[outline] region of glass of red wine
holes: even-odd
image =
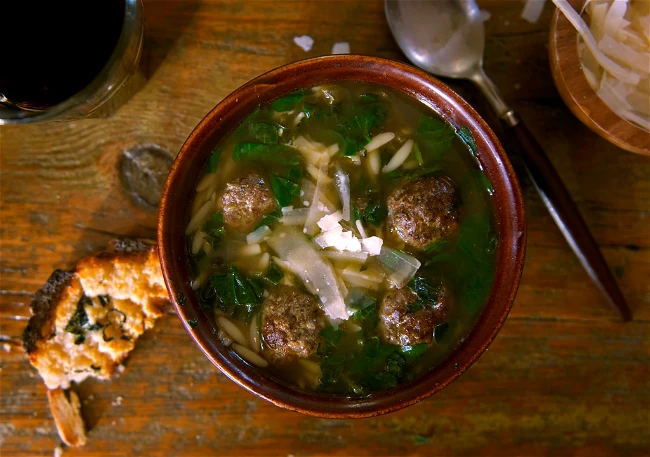
[[[80,119],[89,116],[113,96],[136,71],[142,50],[143,25],[141,0],[22,0],[6,2],[3,8],[3,24],[0,28],[0,42],[4,43],[0,64],[0,125],[32,122]]]

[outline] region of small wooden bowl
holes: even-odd
[[[372,416],[401,409],[439,391],[470,367],[487,348],[504,323],[514,299],[523,268],[526,234],[523,201],[517,178],[497,138],[480,116],[461,98],[441,82],[427,74],[405,64],[371,57],[338,55],[300,61],[269,72],[251,81],[228,96],[207,115],[189,136],[172,166],[161,201],[158,224],[158,239],[162,269],[166,285],[177,312],[188,332],[208,358],[227,376],[241,386],[276,405],[306,414],[332,418],[355,418]],[[390,87],[433,109],[455,126],[469,126],[476,140],[481,164],[494,189],[493,202],[499,238],[497,265],[493,286],[484,309],[471,333],[443,363],[415,380],[393,389],[363,397],[348,397],[301,391],[277,380],[264,371],[246,363],[216,337],[216,329],[201,309],[194,292],[189,285],[188,256],[184,232],[189,219],[190,203],[203,168],[214,148],[256,108],[292,91],[321,83],[346,81],[372,83]]]
[[[650,155],[650,133],[626,121],[613,112],[599,97],[590,86],[583,71],[578,52],[578,34],[573,26],[560,11],[556,10],[553,16],[550,30],[549,43],[549,57],[552,74],[555,84],[562,98],[572,112],[590,129],[613,144],[628,151],[640,154]],[[570,4],[578,11],[582,8],[584,0],[569,0]]]

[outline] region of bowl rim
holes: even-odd
[[[561,11],[556,9],[552,17],[549,34],[549,58],[552,76],[556,87],[562,99],[576,117],[591,130],[614,145],[627,151],[643,155],[650,155],[650,133],[620,117],[605,104],[591,87],[588,82],[581,65],[578,50],[578,33]],[[570,5],[579,11],[580,7],[584,4],[584,0],[569,0]]]
[[[515,174],[505,153],[496,136],[485,122],[467,102],[436,78],[404,63],[380,58],[355,55],[334,55],[303,60],[276,68],[248,82],[230,94],[209,112],[188,137],[173,164],[164,189],[159,211],[158,226],[159,254],[165,283],[178,315],[189,334],[210,361],[228,377],[245,389],[278,406],[309,415],[328,418],[362,418],[391,412],[413,404],[439,391],[469,368],[487,348],[499,332],[511,308],[522,274],[526,241],[525,216],[522,194]],[[194,185],[214,147],[258,106],[300,88],[330,81],[359,81],[387,86],[421,102],[438,113],[458,129],[460,122],[472,129],[478,147],[478,159],[494,188],[493,203],[499,236],[497,267],[490,296],[470,335],[438,366],[414,380],[397,388],[363,397],[350,397],[312,393],[291,388],[243,361],[229,348],[222,345],[215,335],[216,330],[201,311],[189,285],[184,231],[190,199],[194,194]]]

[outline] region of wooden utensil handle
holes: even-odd
[[[516,140],[517,147],[528,174],[553,218],[571,247],[590,276],[613,307],[617,310],[624,321],[629,321],[631,317],[630,309],[591,233],[569,193],[551,162],[537,141],[527,127],[520,120],[516,122],[506,122],[508,130]]]

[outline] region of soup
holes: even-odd
[[[453,127],[428,108],[382,86],[355,83],[321,85],[297,91],[256,110],[215,149],[196,188],[186,232],[193,288],[204,311],[214,318],[218,338],[244,360],[291,385],[304,390],[345,395],[364,395],[399,386],[436,366],[468,336],[488,296],[494,274],[497,239],[491,199],[492,187],[476,159],[476,145],[468,127]]]

